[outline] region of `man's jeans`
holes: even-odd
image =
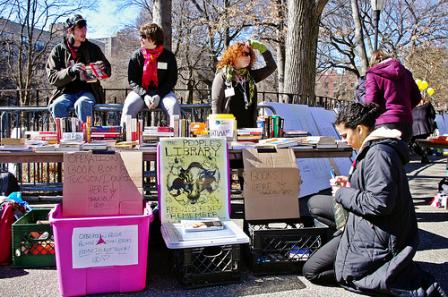
[[[95,104],[95,97],[91,92],[87,91],[80,91],[82,92],[67,94],[63,94],[55,99],[49,107],[51,113],[54,118],[65,118],[69,116],[69,110],[73,107],[78,118],[84,123],[86,122],[87,116],[93,116],[93,108]]]

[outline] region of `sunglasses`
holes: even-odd
[[[244,51],[240,54],[243,56],[251,56],[251,53],[247,51]]]

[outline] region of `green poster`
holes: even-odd
[[[161,218],[161,222],[178,222],[182,219],[192,219],[216,217],[223,219],[228,219],[229,187],[229,177],[228,158],[226,140],[222,138],[164,138],[159,142],[158,151],[158,176]]]

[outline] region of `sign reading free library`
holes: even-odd
[[[229,179],[227,146],[225,138],[166,138],[160,140],[158,148],[158,176],[161,211],[161,222],[178,222],[183,219],[194,219],[212,217],[218,217],[224,220],[229,218]]]

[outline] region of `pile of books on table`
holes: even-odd
[[[237,129],[237,140],[239,141],[243,141],[258,142],[261,138],[262,140],[263,132],[263,128],[245,128],[241,129]]]
[[[172,127],[163,127],[151,126],[147,126],[146,128],[145,126],[142,135],[143,144],[144,143],[157,143],[161,137],[174,137],[175,135],[174,128]]]

